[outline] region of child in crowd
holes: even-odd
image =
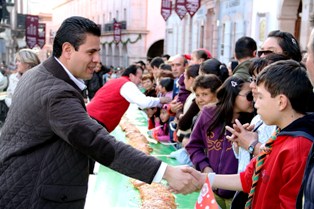
[[[197,64],[201,64],[202,63],[208,59],[212,58],[211,57],[211,55],[209,51],[204,49],[198,49],[194,51],[193,51],[191,55],[191,59],[189,63],[189,65]]]
[[[154,77],[149,73],[147,73],[142,76],[142,87],[143,87],[145,91],[144,93],[146,96],[157,97],[156,92],[154,84]]]
[[[151,108],[147,108],[144,110],[148,117],[148,130],[150,130],[156,127],[156,123],[158,127],[160,123],[160,117],[159,119],[160,113],[160,108],[158,107],[153,107]]]
[[[226,131],[225,126],[233,123],[237,119],[243,122],[249,122],[253,116],[253,97],[248,83],[237,77],[229,77],[217,91],[217,97],[218,101],[216,104],[204,107],[197,121],[191,134],[189,143],[186,145],[186,149],[190,155],[190,157],[196,169],[204,173],[215,172],[221,174],[233,174],[237,173],[238,163],[234,155],[231,142],[225,137],[232,134]],[[234,192],[220,189],[214,191],[216,199],[221,208],[224,209],[230,208],[231,201],[234,194]]]
[[[219,78],[215,75],[203,75],[197,77],[193,85],[193,90],[195,93],[195,102],[198,107],[199,110],[197,114],[193,117],[191,126],[191,130],[192,130],[195,123],[204,106],[211,104],[216,104],[217,102],[216,90],[222,85],[222,83]],[[183,145],[185,146],[188,142],[189,137],[186,137],[183,141]],[[182,119],[184,119],[183,116]]]
[[[172,99],[173,89],[174,82],[172,78],[163,78],[159,81],[159,85],[157,86],[160,94],[159,97],[167,97],[171,99]]]
[[[152,137],[158,141],[163,142],[168,142],[170,141],[169,128],[169,121],[170,115],[169,115],[167,110],[168,106],[168,104],[164,104],[160,111],[160,124],[156,123],[156,127],[152,130],[151,135]]]
[[[190,160],[187,152],[185,148],[184,148],[189,141],[190,134],[193,129],[193,121],[195,121],[198,115],[205,105],[211,104],[215,104],[217,102],[216,91],[222,84],[220,80],[217,76],[213,75],[203,75],[199,76],[194,80],[192,88],[196,96],[192,103],[190,107],[185,114],[183,114],[179,121],[178,128],[185,128],[180,132],[183,138],[182,143],[183,148],[180,149],[171,153],[171,157],[175,158],[182,164],[193,165]]]
[[[182,111],[178,111],[176,114],[176,117],[173,123],[177,124],[181,117],[186,113],[193,103],[195,98],[195,93],[194,93],[192,88],[194,81],[198,75],[199,67],[201,65],[195,64],[193,65],[189,65],[187,69],[185,70],[184,75],[184,83],[186,90],[188,90],[190,93],[187,98],[183,106],[183,107]],[[190,128],[189,126],[186,130],[182,130],[176,129],[176,133],[174,133],[174,141],[182,141],[182,137],[184,137],[184,135],[190,134]],[[187,118],[185,118],[185,119],[187,123],[192,121],[192,119],[190,120]],[[176,138],[179,137],[180,139]]]
[[[267,142],[264,149],[257,157],[252,159],[245,171],[235,175],[218,175],[210,174],[211,184],[213,188],[218,188],[243,191],[250,194],[245,208],[262,209],[279,208],[292,209],[296,208],[296,199],[300,188],[308,154],[314,138],[314,116],[311,114],[307,115],[308,103],[308,99],[312,94],[312,86],[306,74],[306,69],[299,63],[291,60],[287,60],[274,63],[265,68],[257,77],[257,99],[255,105],[257,112],[265,123],[269,125],[275,125],[279,128]],[[202,183],[205,177],[203,176]]]

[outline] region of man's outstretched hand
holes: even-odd
[[[177,193],[187,194],[191,193],[195,191],[199,191],[202,187],[205,181],[206,175],[207,174],[203,174],[196,170],[191,167],[185,166],[177,166],[175,167],[168,165],[165,173],[163,178],[168,181],[169,188],[172,192]]]

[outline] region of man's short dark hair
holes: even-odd
[[[163,63],[159,66],[160,69],[165,70],[171,71],[171,65]]]
[[[254,57],[254,51],[258,50],[257,49],[257,46],[255,40],[250,37],[248,37],[244,36],[237,40],[235,46],[235,55],[238,60],[241,59],[245,58],[249,58]]]
[[[164,63],[164,60],[160,57],[156,57],[154,58],[153,58],[151,62],[150,63],[150,64],[152,68],[156,67],[159,68],[160,66],[160,65]]]
[[[135,65],[131,65],[127,67],[122,74],[122,76],[129,76],[131,74],[136,75],[138,69],[142,70],[143,72],[143,69],[139,66]]]
[[[141,60],[137,61],[136,64],[138,64],[142,66],[143,67],[145,67],[147,65]]]
[[[82,45],[85,41],[87,33],[88,34],[92,34],[92,35],[100,37],[101,33],[100,29],[97,24],[90,20],[86,18],[77,16],[72,16],[63,21],[63,22],[57,32],[53,43],[53,56],[57,57],[58,59],[61,55],[62,51],[62,45],[66,42],[70,43],[74,48],[76,51],[78,50],[80,45]]]
[[[257,77],[256,84],[259,85],[263,83],[266,90],[271,94],[271,98],[281,94],[285,95],[289,100],[293,109],[297,112],[302,113],[309,111],[310,107],[309,108],[310,103],[309,98],[312,98],[313,94],[312,87],[311,83],[307,75],[304,65],[300,63],[293,60],[283,60],[271,64],[263,69]]]
[[[165,60],[169,60],[170,56],[171,55],[165,54],[160,57],[165,58],[167,59]]]

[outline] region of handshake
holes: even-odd
[[[166,169],[165,173],[163,177],[168,183],[169,188],[171,192],[177,193],[188,194],[200,190],[205,182],[207,174],[206,173],[202,173],[198,171],[191,167],[185,166],[176,166],[176,167],[168,165]]]

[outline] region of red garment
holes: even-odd
[[[148,118],[148,130],[150,130],[154,128],[155,128],[155,124],[153,123],[152,118]]]
[[[211,188],[210,182],[208,177],[207,175],[206,180],[201,190],[195,205],[195,209],[218,209],[220,208],[217,203],[215,198],[214,193]]]
[[[270,209],[274,208],[279,209],[295,209],[296,205],[296,199],[300,188],[308,154],[312,143],[309,139],[299,136],[296,137],[284,135],[279,135],[274,142],[272,152],[267,156],[257,185],[252,204],[252,209]],[[254,158],[247,167],[245,171],[240,173],[241,182],[244,192],[249,193],[252,183],[252,178],[256,162],[256,158]]]
[[[129,77],[122,76],[122,77],[108,81],[102,88],[98,90],[95,96],[87,106],[87,111],[90,116],[100,122],[104,124],[108,132],[113,131],[119,123],[123,115],[128,108],[130,104],[125,98],[121,96],[120,91],[121,88],[125,83],[130,81]]]

